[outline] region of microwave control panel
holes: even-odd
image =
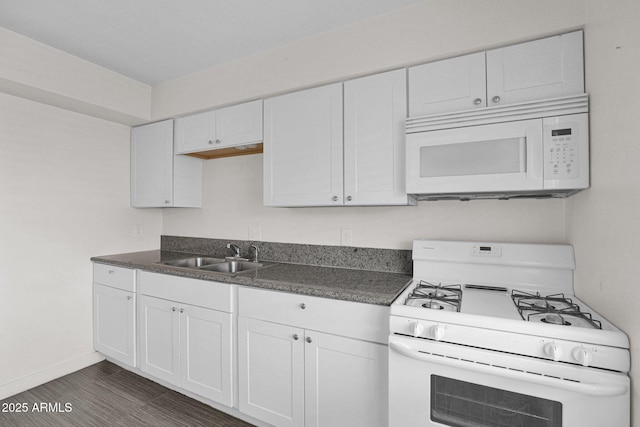
[[[581,182],[585,185],[572,188],[585,188],[589,186],[588,169],[588,141],[587,114],[578,114],[544,119],[543,131],[544,167],[544,181],[565,181],[569,180]],[[563,188],[565,184],[556,182],[551,188]]]

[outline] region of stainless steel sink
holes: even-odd
[[[190,257],[182,259],[161,262],[161,264],[176,267],[209,271],[227,274],[238,274],[244,272],[253,271],[273,265],[274,263],[253,262],[244,260],[225,259],[209,257]]]
[[[250,271],[259,269],[266,266],[264,263],[259,263],[247,261],[229,261],[221,263],[209,265],[202,267],[203,270],[220,272],[223,273],[238,273],[246,271]]]
[[[208,257],[190,257],[190,258],[168,261],[163,262],[162,264],[171,266],[189,268],[199,268],[210,265],[215,264],[221,263],[225,263],[224,259]]]

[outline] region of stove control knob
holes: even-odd
[[[412,323],[411,322],[410,328],[412,333],[414,337],[417,337],[422,334],[424,330],[424,326],[418,322],[417,321]]]
[[[557,362],[560,360],[564,353],[563,348],[557,344],[553,342],[548,342],[550,343],[545,344],[543,350],[546,355],[550,357],[555,361]]]
[[[436,325],[431,328],[431,331],[433,335],[433,336],[436,341],[440,341],[445,335],[445,327],[440,325]]]
[[[593,354],[588,350],[583,347],[576,347],[573,351],[572,353],[573,357],[577,362],[582,364],[584,367],[588,367],[590,363],[593,359]]]

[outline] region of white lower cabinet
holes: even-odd
[[[143,372],[206,398],[229,406],[233,405],[232,321],[231,306],[231,285],[144,272],[139,272],[139,282],[141,291],[139,317],[140,343],[140,368]]]
[[[94,348],[105,355],[132,367],[136,366],[136,351],[135,340],[136,336],[135,311],[136,304],[135,293],[135,270],[94,263],[93,307]]]
[[[351,317],[351,321],[362,326],[362,336],[370,339],[372,327],[384,331],[389,308],[297,295],[241,288],[239,295],[238,342],[239,406],[241,412],[276,426],[334,427],[387,426],[387,348],[384,344],[359,339],[358,327],[350,326],[341,331],[336,318]],[[307,327],[325,323],[329,331],[312,330]],[[251,310],[261,301],[265,310]],[[345,312],[351,305],[355,308],[354,313]],[[341,336],[334,332],[342,332],[349,336]],[[273,321],[260,319],[271,316]],[[281,322],[289,316],[290,322]]]

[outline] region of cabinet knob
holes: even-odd
[[[305,308],[306,310],[306,305],[305,303],[301,303],[300,306],[300,308],[304,310]]]
[[[165,200],[164,203],[166,204],[170,204],[170,200]]]
[[[115,270],[108,270],[108,274],[114,274],[115,272]]]
[[[172,307],[172,312],[174,312],[178,309],[176,307]]]
[[[182,308],[178,311],[181,313],[184,313],[184,308]]]
[[[334,201],[338,201],[338,196],[333,196],[332,199]]]
[[[217,139],[215,140],[215,144],[220,144],[221,142],[221,140]]]
[[[213,140],[209,140],[208,143],[210,145],[214,144],[214,141]]]
[[[293,334],[292,338],[297,341],[299,338],[298,334]]]
[[[492,99],[493,102],[496,103],[500,102],[501,101],[501,97],[499,96],[494,96]]]
[[[352,201],[353,200],[352,196],[347,196],[346,200],[348,201]]]
[[[132,296],[127,296],[127,300],[131,300],[132,298]]]
[[[478,98],[474,99],[473,103],[476,105],[480,105],[482,103],[482,99],[481,98]]]
[[[307,343],[311,343],[312,341],[313,340],[309,337],[307,337],[306,340]]]

